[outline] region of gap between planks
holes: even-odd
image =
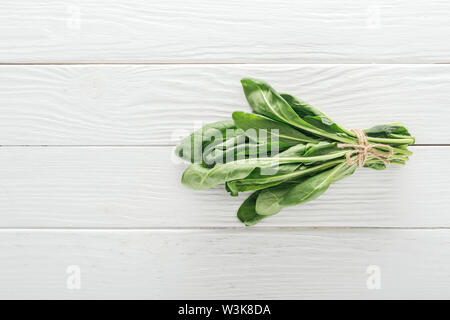
[[[432,65],[443,65],[450,64],[450,62],[436,62],[424,63],[406,62],[400,63],[396,62],[388,63],[379,63],[375,62],[367,63],[345,63],[340,62],[330,63],[316,63],[312,62],[304,63],[288,63],[284,62],[276,63],[273,62],[269,63],[245,62],[102,62],[99,61],[95,62],[37,62],[33,63],[21,62],[0,62],[0,66],[49,66],[56,65],[54,66],[77,65],[247,65],[288,65],[296,66],[311,65],[319,66],[338,65],[358,66],[369,65],[415,65],[419,66],[421,65],[425,66]]]
[[[101,232],[107,232],[152,231],[191,231],[214,230],[230,230],[263,231],[304,230],[418,230],[416,231],[425,230],[450,230],[450,227],[394,227],[396,226],[388,227],[373,227],[333,226],[299,226],[267,227],[263,226],[253,227],[212,226],[206,226],[204,227],[201,226],[197,227],[106,227],[102,228],[82,227],[0,227],[0,232],[29,231],[45,232],[46,231],[59,231],[63,232],[76,231],[84,231],[88,232],[92,231]]]
[[[120,148],[125,147],[146,147],[150,148],[155,147],[173,147],[177,144],[151,144],[147,145],[143,144],[143,145],[136,144],[134,145],[0,145],[0,147],[10,147],[15,148],[19,147],[32,148],[45,148],[49,147],[56,148],[54,147],[75,148],[88,148],[86,147],[95,148],[108,147],[108,148],[112,147],[116,147]],[[449,147],[450,144],[414,144],[409,147]]]

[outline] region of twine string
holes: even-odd
[[[390,163],[388,159],[392,155],[394,151],[392,147],[388,145],[382,144],[369,144],[369,143],[365,134],[361,129],[352,129],[358,139],[358,144],[338,144],[337,147],[340,148],[354,148],[346,154],[346,161],[348,165],[352,165],[357,162],[360,168],[364,166],[369,157],[369,155],[373,157],[378,159],[387,165]],[[389,153],[382,153],[374,148],[385,149]],[[352,158],[356,153],[356,157]]]

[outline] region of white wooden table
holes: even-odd
[[[86,0],[72,1],[32,0],[0,1],[0,298],[268,298],[450,298],[450,63],[450,1],[330,0],[276,1]],[[418,139],[409,164],[379,172],[363,169],[334,186],[319,200],[287,210],[248,229],[235,218],[236,210],[247,195],[232,199],[222,188],[194,193],[179,183],[183,165],[174,161],[173,149],[180,137],[190,132],[197,123],[227,119],[233,110],[248,110],[238,79],[248,76],[262,78],[281,90],[295,94],[330,114],[348,127],[362,127],[402,120]]]

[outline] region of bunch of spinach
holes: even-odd
[[[288,94],[279,93],[263,81],[246,78],[241,80],[244,92],[253,113],[237,111],[232,114],[232,120],[221,121],[206,125],[181,141],[175,151],[178,156],[193,163],[183,172],[182,183],[188,187],[196,190],[207,189],[223,183],[231,196],[237,196],[239,192],[255,191],[243,202],[237,213],[238,218],[247,225],[252,225],[267,217],[278,213],[283,207],[294,206],[315,199],[327,190],[332,183],[352,174],[356,170],[357,164],[348,164],[345,155],[352,149],[339,147],[337,143],[358,144],[358,140],[353,132],[338,124],[324,113],[308,104]],[[390,163],[405,164],[411,154],[407,146],[414,143],[415,138],[410,135],[407,128],[397,123],[377,126],[364,130],[369,144],[382,144],[391,146],[393,153],[388,159]],[[363,167],[381,170],[386,168],[386,164],[375,157],[369,157]],[[378,152],[386,151],[381,148]]]

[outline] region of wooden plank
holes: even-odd
[[[205,65],[161,66],[149,65],[127,66],[96,65],[92,66],[0,66],[0,145],[172,145],[201,124],[230,118],[233,110],[249,110],[239,82],[241,78],[248,76],[264,79],[279,90],[292,93],[318,107],[343,124],[349,127],[368,127],[374,125],[399,121],[403,121],[417,138],[417,143],[440,144],[450,143],[448,108],[450,97],[450,65]]]
[[[236,218],[237,210],[248,194],[242,194],[237,198],[229,196],[222,186],[203,191],[193,191],[183,186],[180,181],[184,164],[176,164],[170,147],[82,147],[78,148],[58,147],[38,148],[9,147],[0,149],[0,227],[89,227],[93,228],[122,227],[132,228],[213,227],[244,227]],[[319,199],[304,205],[285,209],[277,215],[265,220],[255,227],[280,226],[347,226],[370,227],[450,227],[450,204],[448,200],[450,171],[448,164],[450,147],[413,147],[414,154],[406,166],[392,166],[383,171],[361,169],[353,175],[335,184]]]
[[[170,230],[92,231],[4,230],[0,232],[0,298],[78,299],[83,298],[168,299],[298,299],[304,298],[411,299],[450,299],[450,253],[448,249],[450,242],[450,230],[298,229],[226,230]],[[76,289],[76,274],[80,275],[80,290]],[[368,289],[378,282],[381,289]],[[367,282],[369,278],[373,281],[368,287]]]
[[[83,0],[77,1],[25,0],[3,3],[0,8],[0,62],[164,62],[188,62],[305,63],[424,63],[449,62],[450,44],[447,40],[450,29],[448,14],[450,7],[448,1],[402,0],[393,2],[388,0],[373,1],[369,0],[360,1],[346,0],[338,2],[331,0],[318,0],[297,1],[283,0],[272,2],[258,0],[215,2],[204,0],[187,1],[175,0],[153,1],[138,0],[130,1]]]

